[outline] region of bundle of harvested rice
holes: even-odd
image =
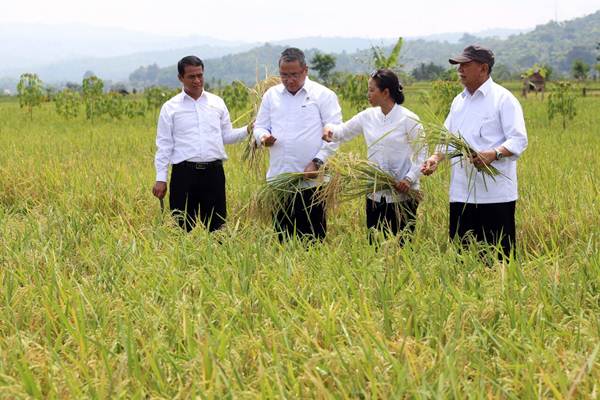
[[[491,178],[494,182],[497,176],[501,175],[506,178],[510,179],[493,165],[482,164],[476,165],[472,163],[473,158],[482,154],[475,150],[459,132],[455,134],[451,132],[442,124],[438,122],[429,122],[425,123],[421,122],[424,129],[424,133],[420,139],[421,145],[425,146],[429,149],[443,153],[452,163],[469,164],[473,167],[464,169],[467,176],[469,193],[473,193],[475,202],[477,197],[475,181],[476,175],[480,172],[485,190],[487,191],[487,178]]]
[[[247,88],[250,95],[250,107],[248,111],[243,114],[243,116],[248,116],[249,120],[248,133],[242,159],[248,163],[252,170],[260,171],[257,167],[261,162],[263,153],[261,152],[259,147],[256,143],[253,133],[254,129],[253,125],[257,114],[260,107],[263,95],[268,89],[280,83],[281,81],[279,77],[272,76],[268,76],[263,80],[258,82],[258,78],[255,86],[251,88]]]
[[[341,202],[357,198],[362,198],[380,191],[387,191],[389,196],[393,196],[393,201],[397,202],[401,200],[400,192],[397,191],[395,187],[397,180],[390,174],[382,169],[376,164],[368,160],[362,159],[351,153],[341,153],[327,161],[325,170],[327,174],[331,176],[329,182],[323,189],[320,194],[320,201],[325,201],[330,207],[339,201]],[[409,198],[421,201],[422,197],[422,193],[417,190],[411,190],[406,194]]]
[[[280,174],[268,180],[257,193],[255,197],[253,207],[253,213],[262,218],[269,217],[280,212],[287,213],[289,207],[293,203],[297,196],[301,195],[303,190],[314,187],[306,184],[306,179],[303,172],[291,172]],[[327,187],[328,182],[324,178],[322,173],[317,178],[309,180],[317,183],[317,189],[319,193]],[[314,205],[322,198],[318,194],[315,198]]]

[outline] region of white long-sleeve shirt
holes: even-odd
[[[496,176],[494,181],[490,176],[485,176],[485,183],[483,174],[478,172],[472,164],[450,160],[453,164],[452,169],[449,194],[449,202],[478,203],[498,203],[514,201],[518,199],[517,180],[517,165],[516,161],[529,144],[521,105],[511,92],[489,79],[471,95],[466,89],[455,97],[445,124],[446,128],[453,133],[460,133],[469,144],[477,151],[483,151],[503,146],[514,155],[503,158],[492,163],[503,175]]]
[[[262,135],[271,133],[277,140],[270,148],[270,161],[267,180],[285,172],[303,172],[305,168],[315,157],[324,161],[337,150],[338,144],[322,142],[322,131],[324,126],[329,123],[336,124],[341,123],[341,110],[335,93],[329,89],[306,78],[304,85],[294,96],[281,84],[272,87],[264,94],[261,105],[256,118],[254,129],[255,138],[259,146]]]
[[[345,142],[362,133],[368,148],[368,159],[377,164],[380,168],[394,177],[398,181],[407,177],[411,182],[411,189],[419,190],[420,167],[426,158],[426,149],[415,142],[422,133],[422,127],[419,123],[417,115],[400,105],[395,104],[391,111],[385,116],[379,107],[369,108],[359,113],[343,124],[329,126],[333,131],[333,141]],[[383,196],[387,202],[402,201],[409,199],[407,195],[397,192],[393,194],[388,191],[378,191],[368,196],[373,200],[380,201]]]
[[[233,129],[227,107],[221,98],[204,90],[199,98],[195,100],[183,91],[162,105],[158,121],[156,142],[157,150],[155,157],[156,181],[167,182],[168,165],[179,163],[183,161],[206,162],[228,159],[223,145],[234,143],[242,140],[246,135],[246,128]]]

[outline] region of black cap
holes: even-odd
[[[485,47],[478,45],[470,45],[465,48],[461,54],[449,59],[449,64],[455,64],[466,63],[471,61],[475,61],[479,62],[483,64],[488,64],[490,68],[494,65],[494,61],[495,61],[493,52],[489,49]]]

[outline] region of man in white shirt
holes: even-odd
[[[493,81],[490,76],[494,61],[494,55],[490,49],[476,45],[465,47],[462,54],[448,60],[452,64],[458,64],[458,73],[465,90],[454,98],[448,117],[445,122],[446,129],[454,133],[460,133],[478,154],[472,156],[473,165],[463,162],[455,162],[452,167],[449,198],[450,202],[450,222],[449,233],[451,238],[459,237],[464,245],[470,237],[495,245],[499,244],[503,250],[501,256],[509,257],[516,243],[515,228],[515,207],[518,196],[517,185],[517,160],[527,146],[528,142],[522,108],[513,94]],[[436,152],[422,165],[422,173],[429,175],[434,172],[438,164],[446,156],[441,152]],[[491,164],[502,173],[493,179],[485,176],[476,169]]]
[[[270,162],[266,179],[270,179],[285,172],[304,172],[308,178],[313,176],[327,158],[334,153],[339,145],[322,141],[322,129],[328,123],[337,124],[341,123],[341,110],[335,92],[307,78],[308,69],[303,52],[296,48],[288,48],[282,52],[279,62],[279,70],[282,83],[269,89],[263,97],[254,127],[254,133],[256,142],[270,148]],[[305,181],[306,189],[283,211],[274,216],[275,227],[281,241],[286,236],[297,234],[301,237],[323,240],[326,233],[326,214],[322,204],[312,204],[315,192],[314,183]]]
[[[204,64],[197,56],[187,56],[178,61],[178,78],[183,86],[183,90],[164,104],[161,109],[158,122],[156,143],[157,149],[155,158],[156,180],[152,193],[161,200],[166,196],[168,167],[172,163],[169,200],[171,210],[176,217],[180,226],[189,232],[195,226],[199,215],[201,221],[211,232],[220,228],[225,221],[226,211],[225,177],[222,164],[227,158],[223,145],[240,141],[247,135],[246,128],[233,129],[227,107],[221,98],[204,90]]]

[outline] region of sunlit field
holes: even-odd
[[[252,171],[241,160],[244,143],[227,147],[229,158],[225,165],[229,214],[226,228],[212,236],[199,227],[189,234],[183,233],[150,193],[154,182],[155,116],[88,121],[82,116],[65,121],[48,102],[33,111],[32,121],[16,100],[0,100],[0,398],[9,398],[297,398],[599,398],[600,387],[600,96],[578,97],[576,118],[563,130],[560,120],[548,121],[545,103],[531,95],[523,104],[530,143],[518,164],[520,198],[517,204],[517,255],[510,263],[485,266],[476,248],[460,253],[448,241],[448,166],[422,182],[425,197],[419,208],[416,233],[411,244],[399,248],[397,238],[383,239],[379,247],[368,245],[363,199],[345,203],[328,212],[328,236],[324,243],[308,245],[296,241],[280,244],[268,221],[257,219],[251,199],[264,182],[263,171]],[[408,88],[406,106],[418,114],[426,114],[418,92],[424,88]],[[340,149],[366,155],[361,137]],[[345,119],[355,112],[344,102]]]

